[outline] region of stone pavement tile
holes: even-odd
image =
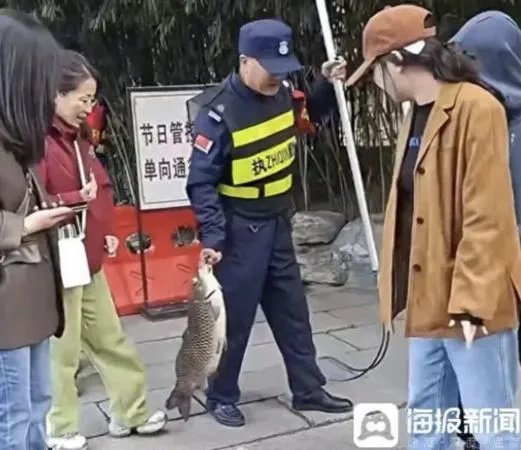
[[[336,450],[349,450],[357,448],[353,445],[352,432],[348,427],[348,423],[344,422],[321,427],[309,429],[289,434],[268,439],[255,443],[229,447],[225,450],[317,450],[321,449]]]
[[[374,303],[360,306],[356,306],[330,311],[329,314],[336,318],[341,319],[344,327],[358,327],[368,325],[373,325],[379,322],[378,303]]]
[[[358,350],[356,348],[328,334],[318,333],[313,336],[313,340],[316,348],[318,356],[326,356],[343,357],[346,352],[350,352]]]
[[[92,372],[90,369],[87,373],[81,373],[78,379],[78,383],[81,390],[80,401],[85,404],[96,402],[100,402],[106,400],[107,396],[99,374],[92,368]]]
[[[311,312],[327,312],[333,310],[354,306],[376,303],[377,299],[375,291],[356,291],[344,286],[336,288],[331,286],[317,285],[309,288],[307,296],[309,308]]]
[[[229,447],[224,450],[316,450],[322,448],[334,450],[350,450],[358,448],[355,444],[353,427],[354,422],[351,420],[341,422],[307,429],[281,436],[272,437],[255,443]],[[398,439],[398,445],[394,448],[397,450],[405,450],[407,445],[407,436],[406,413],[405,409],[399,410]]]
[[[136,344],[136,348],[145,365],[173,363],[176,357],[182,343],[182,338],[173,338],[150,341],[143,342]],[[327,331],[331,329],[338,329],[344,326],[344,320],[334,317],[327,313],[317,313],[311,315],[311,319],[312,327],[314,332],[320,332]],[[252,332],[250,349],[265,343],[270,343],[274,346],[272,334],[267,323],[264,322],[260,323],[256,323]]]
[[[79,425],[79,429],[80,433],[87,437],[100,436],[108,432],[108,423],[106,417],[103,412],[99,409],[97,405],[93,403],[85,404],[80,406]]]
[[[241,392],[240,402],[237,404],[242,405],[259,401],[275,398],[282,394],[289,392],[286,375],[284,367],[281,364],[258,371],[248,372],[242,372],[239,379],[239,385]],[[200,390],[194,395],[203,403],[207,400],[204,391]]]
[[[170,362],[165,364],[157,364],[146,366],[147,387],[149,391],[166,388],[171,388],[174,384],[176,379],[175,374],[174,362]]]
[[[365,326],[357,328],[352,328],[330,332],[329,334],[353,346],[358,349],[363,350],[374,348],[380,345],[382,331],[382,327],[379,325],[373,325],[369,326]]]
[[[181,338],[172,338],[170,339],[151,341],[137,344],[136,348],[140,357],[141,357],[143,364],[147,365],[158,364],[163,364],[175,361],[178,352],[181,346],[182,342]]]
[[[175,381],[174,362],[170,361],[165,364],[153,364],[145,366],[147,387],[148,390],[154,390],[171,387]],[[108,399],[99,374],[95,371],[86,375],[82,373],[80,376],[79,381],[82,391],[81,399],[82,403],[101,402]]]
[[[257,345],[269,343],[275,341],[271,330],[267,322],[261,322],[259,323],[255,323],[252,330],[249,341],[249,345]]]
[[[346,284],[351,287],[355,287],[363,289],[376,289],[377,283],[377,279],[375,274],[370,271],[370,267],[364,264],[360,265],[355,264],[350,268]]]
[[[216,450],[233,446],[248,445],[240,443],[245,443],[268,437],[306,428],[307,424],[275,400],[267,401],[244,406],[243,410],[247,421],[246,427],[236,429],[219,426],[208,414],[194,417],[187,422],[181,421],[168,422],[168,432],[155,437],[131,437],[119,440],[104,437],[91,440],[89,450],[141,450],[145,448],[149,450]]]
[[[266,322],[266,319],[264,314],[261,308],[259,307],[256,314],[255,322],[257,323],[262,322]]]
[[[241,391],[241,398],[240,403],[242,404],[263,399],[272,398],[289,392],[286,372],[277,348],[275,344],[268,344],[248,348],[246,357],[243,365],[244,369],[240,376],[239,383]],[[314,342],[319,356],[331,356],[343,359],[346,352],[355,351],[356,349],[331,336],[324,334],[314,334]],[[205,398],[204,393],[200,392],[197,395],[200,400],[204,402]]]
[[[169,411],[166,411],[164,406],[165,402],[171,391],[171,387],[166,389],[160,389],[152,391],[148,391],[147,398],[148,406],[151,413],[157,410],[162,410],[166,412],[170,420],[180,419],[180,415],[177,409]],[[196,399],[192,399],[191,415],[199,415],[207,412],[205,409]],[[110,416],[110,407],[109,400],[99,404],[100,407],[107,416]]]
[[[121,322],[124,330],[136,343],[164,339],[176,337],[180,337],[186,327],[186,317],[176,318],[165,320],[155,321],[157,322],[151,321],[140,315],[134,315],[130,316],[121,317]]]
[[[242,368],[243,371],[256,371],[263,370],[270,367],[282,364],[282,358],[276,344],[273,342],[271,343],[247,347],[244,358]]]
[[[282,358],[278,349],[275,343],[254,346],[249,346],[246,351],[243,366],[243,371],[258,371],[282,364]],[[341,357],[346,352],[357,350],[348,344],[326,334],[320,333],[316,333],[313,338],[317,351],[318,355],[329,355]]]
[[[333,394],[349,397],[355,403],[380,402],[391,402],[397,404],[403,404],[407,399],[407,353],[405,349],[405,340],[401,338],[391,342],[386,356],[380,365],[362,377],[348,381],[329,381],[326,388]],[[340,359],[345,363],[356,368],[365,368],[373,361],[376,354],[376,349],[345,353]],[[301,412],[312,424],[322,424],[352,418],[352,413],[335,415],[318,412]],[[285,394],[278,399],[290,408],[291,398]],[[346,372],[346,378],[351,378],[354,374]]]
[[[240,374],[239,384],[241,391],[241,398],[239,403],[242,404],[276,397],[289,391],[286,374],[285,367],[281,364],[260,371],[248,372],[244,372]]]
[[[346,327],[344,319],[336,317],[329,313],[323,312],[315,313],[310,315],[310,320],[313,332],[315,333],[344,328]]]

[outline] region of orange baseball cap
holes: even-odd
[[[403,4],[397,6],[385,8],[370,18],[363,31],[362,46],[364,61],[360,67],[352,74],[346,82],[346,86],[352,86],[362,78],[370,68],[376,59],[395,50],[405,49],[417,54],[424,48],[413,45],[419,41],[436,35],[436,27],[429,24],[429,20],[432,16],[431,12],[421,7],[410,4]]]

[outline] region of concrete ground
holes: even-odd
[[[171,412],[166,432],[158,436],[146,438],[135,436],[119,440],[107,435],[109,404],[99,377],[93,369],[89,368],[81,374],[82,398],[81,432],[90,438],[90,449],[95,450],[225,450],[292,450],[315,450],[321,447],[333,450],[354,449],[352,414],[334,415],[319,413],[299,413],[291,410],[289,404],[290,398],[281,358],[263,315],[259,313],[245,358],[241,380],[242,396],[241,403],[248,425],[239,429],[226,428],[215,423],[204,410],[204,394],[198,393],[192,408],[194,415],[188,422],[181,421],[177,412]],[[374,359],[381,336],[381,330],[377,323],[377,303],[375,290],[318,286],[309,289],[308,297],[315,340],[319,355],[329,357],[356,367],[365,367]],[[180,337],[185,327],[186,319],[176,319],[160,322],[150,322],[139,316],[123,318],[124,328],[135,343],[147,369],[150,408],[161,408],[174,382],[173,363],[180,345]],[[403,409],[407,396],[406,384],[407,362],[406,345],[399,325],[382,365],[361,378],[348,382],[330,381],[327,386],[331,392],[348,396],[355,402],[391,402]],[[330,377],[338,379],[347,375],[326,359],[319,362]],[[400,427],[400,442],[397,448],[404,448],[405,420],[402,416]]]

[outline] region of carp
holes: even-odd
[[[199,268],[197,275],[193,281],[193,297],[187,307],[187,327],[182,336],[182,344],[176,358],[175,367],[176,380],[175,385],[165,405],[169,411],[177,407],[185,422],[190,418],[192,396],[196,390],[206,385],[206,380],[217,374],[219,364],[226,349],[226,315],[222,288],[215,276],[211,265],[203,263]]]

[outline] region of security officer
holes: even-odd
[[[258,20],[241,27],[239,40],[240,68],[218,86],[207,89],[189,103],[189,111],[199,108],[194,125],[194,146],[186,189],[201,232],[202,258],[215,265],[215,273],[222,286],[227,310],[228,345],[216,378],[210,381],[207,393],[207,409],[220,424],[237,428],[245,424],[245,418],[236,406],[240,396],[238,379],[243,358],[258,306],[262,308],[284,359],[295,410],[314,410],[332,413],[349,412],[353,406],[351,400],[334,397],[322,389],[325,379],[316,362],[316,350],[313,343],[306,298],[292,243],[290,213],[297,128],[292,95],[285,79],[289,73],[300,70],[301,66],[293,52],[291,28],[277,20]],[[307,101],[311,122],[316,122],[335,105],[334,89],[329,81],[345,78],[345,60],[325,62],[321,70],[325,76]]]

